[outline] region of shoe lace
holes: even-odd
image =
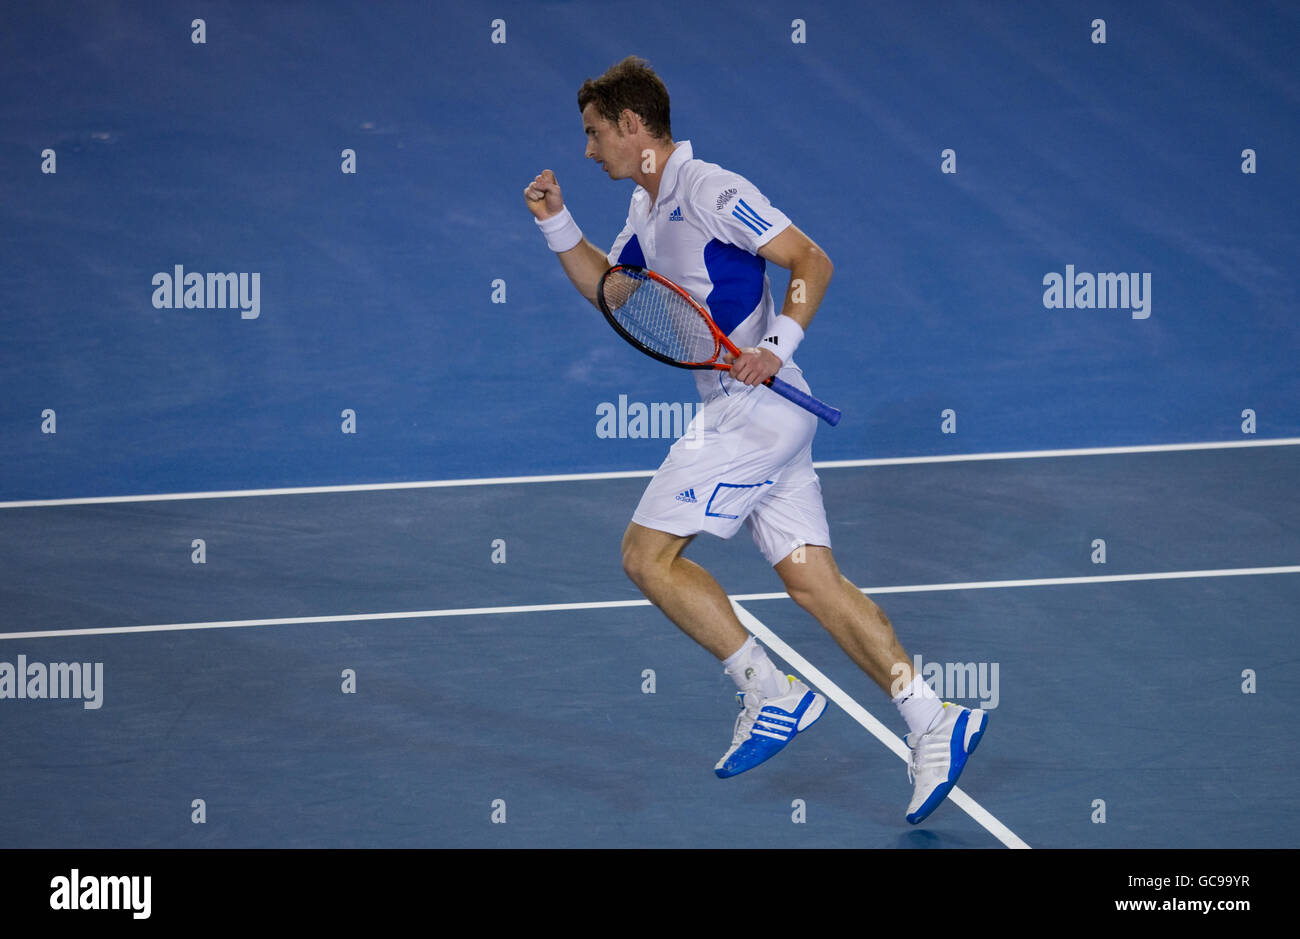
[[[932,734],[926,733],[920,737],[915,747],[911,748],[908,770],[909,783],[915,783],[916,776],[920,774],[922,770],[928,767],[942,764],[945,758],[946,745],[944,741],[931,739]]]
[[[914,747],[909,744],[911,751],[908,769],[909,783],[914,783],[916,776],[925,768],[942,764],[946,758],[947,740],[935,739],[933,731],[941,722],[937,716],[931,723],[930,729],[920,734]],[[944,707],[949,706],[945,702]]]
[[[733,746],[741,743],[749,736],[763,703],[760,700],[755,699],[742,708],[736,719],[733,732]]]

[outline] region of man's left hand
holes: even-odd
[[[751,386],[764,382],[776,374],[783,364],[779,357],[769,350],[752,347],[739,350],[741,354],[734,358],[728,353],[723,355],[723,361],[731,363],[731,376],[738,381]]]

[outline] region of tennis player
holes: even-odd
[[[689,291],[741,350],[729,370],[694,371],[702,404],[690,429],[672,447],[640,499],[622,542],[623,569],[642,592],[682,630],[719,659],[736,686],[741,708],[730,747],[714,767],[718,777],[732,777],[769,759],[822,716],[827,700],[795,676],[783,674],[738,619],[724,590],[710,574],[682,553],[700,531],[730,539],[744,525],[795,601],[817,619],[848,655],[896,704],[906,725],[914,793],[905,818],[914,825],[928,816],[949,793],[987,725],[986,713],[941,701],[913,667],[884,612],[838,571],[810,448],[819,419],[760,384],[774,375],[804,391],[810,390],[793,357],[823,299],[833,268],[826,254],[746,178],[695,157],[690,142],[672,140],[668,90],[645,61],[631,56],[582,85],[577,97],[587,141],[586,154],[613,180],[630,179],[636,183],[625,225],[608,253],[584,238],[566,205],[554,172],[544,169],[524,190],[527,206],[576,289],[594,305],[601,276],[614,263],[652,268]],[[791,282],[778,312],[767,276],[767,263],[789,270]]]

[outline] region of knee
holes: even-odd
[[[783,578],[787,593],[803,609],[815,615],[819,607],[824,604],[827,594],[827,578],[805,568],[795,568]]]
[[[826,591],[806,582],[787,583],[787,591],[790,597],[803,609],[816,617],[819,609],[826,596]]]
[[[842,578],[827,549],[810,547],[806,553],[786,559],[777,568],[789,595],[799,606],[815,616],[838,592]]]
[[[643,582],[648,573],[647,563],[643,553],[625,543],[622,552],[622,567],[625,574],[630,580],[639,585]]]
[[[629,535],[625,536],[622,546],[622,567],[628,578],[640,588],[656,578],[664,564],[658,554],[636,538]]]

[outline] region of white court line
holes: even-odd
[[[0,502],[0,509],[143,502],[176,501],[378,491],[417,489],[603,480],[654,476],[654,470],[532,476],[500,477],[302,487],[132,495]]]
[[[817,468],[833,468],[902,465],[931,463],[1050,458],[1082,456],[1113,455],[1244,448],[1300,445],[1300,438],[1268,438],[1262,439],[1156,445],[1147,445],[984,453],[832,461],[815,462]]]
[[[0,633],[0,640],[161,632],[213,629],[395,620],[537,612],[566,611],[641,606],[650,606],[648,599],[619,601],[603,601],[411,611],[240,620],[58,630]]]
[[[210,629],[375,621],[618,608],[651,605],[647,599],[580,602],[468,608],[454,608],[376,613],[362,613],[130,626],[63,629],[0,633],[0,640],[181,631]],[[1037,586],[1046,586],[1231,576],[1241,576],[1300,573],[1300,565],[1291,566],[1146,573],[1078,577],[920,585],[885,586],[860,588],[864,593],[875,595],[897,593]],[[732,594],[732,601],[745,602],[789,598],[787,593]]]
[[[639,470],[548,475],[497,477],[383,483],[150,494],[10,501],[0,502],[0,509],[32,508],[77,505],[196,500],[419,489],[605,480],[652,477],[656,470]],[[1300,438],[1275,438],[1270,439],[1136,446],[983,453],[814,462],[816,468],[825,469],[960,462],[1068,457],[1300,445]]]
[[[461,616],[602,609],[650,606],[648,599],[447,609],[401,612],[281,618],[0,633],[0,640],[5,640],[288,625],[414,619]],[[904,742],[785,643],[738,603],[788,597],[784,592],[732,596],[732,603],[744,624],[899,757],[907,761],[908,752]],[[1300,573],[1299,566],[1169,572],[1083,577],[861,588],[868,594],[1135,581],[1163,579]],[[948,797],[1009,848],[1030,847],[956,786]]]
[[[750,631],[800,673],[800,677],[821,691],[906,763],[909,759],[910,752],[904,741],[895,734],[749,612],[733,600],[732,605],[741,621]],[[1029,845],[958,787],[954,786],[948,797],[1008,848],[1028,849]]]
[[[866,594],[886,594],[1048,586],[1182,579],[1300,573],[1300,565],[1269,567],[1201,570],[1069,577],[935,584],[909,585],[861,588]],[[737,595],[734,599],[748,601],[787,598],[785,591],[759,594]]]

